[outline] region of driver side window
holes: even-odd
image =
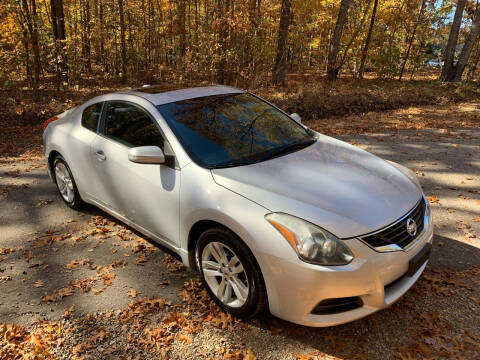
[[[107,103],[106,108],[104,124],[104,135],[109,138],[130,147],[145,146],[159,146],[163,151],[164,145],[164,140],[161,133],[147,112],[139,107],[127,102],[118,102],[117,101]]]

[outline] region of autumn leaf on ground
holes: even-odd
[[[105,273],[100,276],[104,281],[104,285],[112,285],[112,280],[117,276],[114,273],[108,272],[106,273]]]
[[[167,268],[170,272],[180,272],[185,270],[185,265],[184,267],[183,263],[176,259],[172,256],[168,254],[165,254],[164,257],[163,261]]]
[[[92,293],[93,291],[94,295],[97,295],[103,292],[106,288],[92,288]]]
[[[63,288],[56,291],[50,295],[45,295],[42,299],[43,302],[56,302],[64,298],[65,297],[70,296],[74,294],[74,289],[71,285],[67,287]]]
[[[134,298],[136,298],[137,294],[137,293],[132,287],[127,293],[128,296]]]
[[[148,257],[144,254],[141,254],[140,256],[135,259],[134,264],[138,265],[142,265],[146,262],[148,261]]]
[[[44,286],[44,282],[41,280],[37,280],[34,285],[35,287],[40,288],[38,287],[42,287]]]
[[[454,209],[450,208],[449,208],[446,210],[450,213],[454,213],[456,211]]]
[[[73,314],[74,310],[74,305],[75,304],[71,305],[68,309],[63,312],[62,317],[63,318],[65,319],[70,317]]]
[[[3,275],[5,276],[1,276],[0,279],[0,283],[6,283],[6,282],[11,280],[11,276],[9,275]]]
[[[80,266],[87,266],[91,268],[93,265],[91,260],[87,258],[79,260],[71,260],[71,262],[64,266],[68,270],[72,270]]]
[[[305,355],[297,354],[295,355],[296,359],[297,360],[313,360],[316,358],[310,355]]]
[[[38,207],[47,205],[54,202],[52,201],[54,200],[48,199],[39,199],[41,200],[37,201],[36,206]]]
[[[32,251],[30,250],[25,250],[24,253],[24,257],[27,262],[29,262],[34,256]]]
[[[478,216],[474,218],[473,221],[476,222],[480,222],[480,216]]]
[[[440,206],[439,198],[437,196],[433,195],[432,196],[428,196],[426,197],[429,202],[429,203],[434,204],[439,204]]]
[[[165,280],[160,282],[156,285],[161,286],[165,286],[170,284],[170,281],[169,280]]]
[[[182,334],[181,333],[178,337],[178,340],[183,342],[187,344],[189,344],[193,342],[192,338],[186,335]]]
[[[476,238],[476,235],[470,231],[466,231],[464,235],[464,240],[467,241],[471,241],[471,240]]]
[[[463,219],[459,220],[461,221],[457,221],[457,229],[470,229],[471,227],[471,226],[468,222]]]

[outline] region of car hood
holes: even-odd
[[[397,220],[414,207],[422,195],[421,190],[406,175],[389,163],[361,149],[331,137],[319,135],[318,141],[305,149],[283,156],[251,165],[211,170],[215,182],[263,206],[273,212],[284,212],[309,221],[325,229],[340,238],[350,238],[377,230]]]

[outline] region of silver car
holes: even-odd
[[[246,91],[224,86],[215,86],[165,91],[163,87],[149,86],[140,89],[102,95],[46,121],[43,136],[49,172],[66,204],[76,210],[86,203],[93,204],[178,254],[185,265],[198,269],[207,291],[219,306],[237,317],[248,318],[268,309],[272,314],[291,322],[312,326],[329,326],[352,321],[389,306],[402,296],[421,275],[429,258],[433,232],[430,210],[415,174],[401,165],[383,160],[354,146],[316,132],[303,125],[298,114],[288,115],[270,103]]]

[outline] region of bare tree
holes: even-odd
[[[365,43],[362,53],[361,64],[359,70],[359,78],[362,79],[364,74],[365,65],[368,53],[368,49],[370,44],[371,39],[374,25],[375,21],[376,13],[378,4],[378,0],[375,0],[372,12],[370,24]]]
[[[285,65],[287,53],[286,48],[287,39],[288,35],[288,29],[290,22],[291,10],[291,0],[282,0],[282,3],[280,15],[279,29],[277,41],[277,49],[275,61],[274,66],[272,73],[272,84],[284,84],[285,80]]]
[[[343,30],[347,20],[347,14],[353,0],[341,0],[340,8],[335,27],[332,39],[331,40],[329,49],[327,71],[327,78],[332,81],[337,79],[338,74],[341,67],[338,60],[338,54],[340,49],[341,41]]]

